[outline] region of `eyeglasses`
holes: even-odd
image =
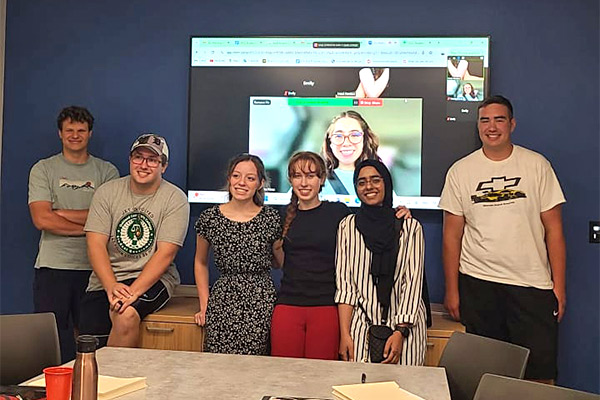
[[[160,159],[155,157],[150,157],[146,158],[141,155],[137,154],[133,154],[131,157],[131,160],[134,164],[139,165],[143,164],[145,160],[147,165],[147,166],[151,168],[155,168],[159,166],[161,163]]]
[[[380,176],[373,176],[369,178],[359,178],[357,181],[357,187],[360,188],[365,188],[369,183],[373,186],[378,186],[383,183],[383,178]]]
[[[342,145],[347,137],[350,143],[354,144],[358,144],[362,142],[363,138],[363,132],[359,131],[351,131],[347,134],[340,132],[336,132],[332,133],[329,137],[331,143],[337,145]]]

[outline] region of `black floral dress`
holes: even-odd
[[[195,225],[196,232],[210,243],[213,249],[215,263],[221,275],[211,288],[206,315],[206,332],[205,351],[217,353],[247,354],[264,355],[268,354],[270,323],[276,297],[276,293],[270,273],[272,262],[272,245],[281,235],[280,217],[276,210],[265,206],[252,220],[245,222],[236,222],[225,217],[217,205],[202,212]]]

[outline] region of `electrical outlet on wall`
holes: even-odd
[[[600,243],[600,221],[590,221],[589,224],[589,242],[592,243]]]

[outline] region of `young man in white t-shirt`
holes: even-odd
[[[566,296],[565,282],[566,252],[562,225],[561,206],[565,199],[550,163],[541,155],[512,143],[511,136],[516,124],[511,103],[503,96],[493,96],[483,101],[478,110],[478,130],[483,147],[456,162],[448,171],[439,206],[444,210],[443,258],[446,281],[445,305],[452,317],[463,322],[469,332],[521,345],[531,350],[525,378],[550,382],[556,378],[557,370],[556,364],[558,324],[565,312]]]

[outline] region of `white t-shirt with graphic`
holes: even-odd
[[[545,240],[544,228],[540,214],[566,201],[557,178],[550,164],[542,155],[514,144],[512,153],[506,160],[492,161],[485,156],[481,148],[456,162],[448,172],[439,205],[441,209],[464,218],[465,222],[460,259],[460,272],[481,279],[493,282],[545,289],[553,288]]]
[[[163,179],[157,191],[149,195],[134,195],[130,188],[130,175],[104,184],[94,195],[84,231],[104,234],[109,237],[107,248],[111,264],[117,281],[138,277],[147,263],[156,251],[158,242],[167,242],[182,246],[186,235],[189,221],[189,204],[183,190]],[[180,277],[173,261],[160,279],[171,295],[175,286],[180,283]],[[86,291],[103,290],[102,285],[96,274],[92,272]]]

